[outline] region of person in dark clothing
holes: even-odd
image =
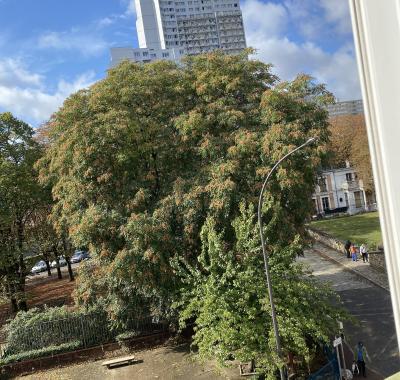
[[[366,377],[366,359],[370,360],[369,356],[365,347],[362,342],[359,342],[357,346],[355,347],[354,356],[355,361],[357,361],[357,363],[360,373],[364,376],[362,377]]]
[[[352,244],[348,239],[345,243],[344,247],[345,249],[345,251],[347,258],[351,258],[350,248]]]

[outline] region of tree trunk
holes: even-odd
[[[17,285],[18,294],[17,292],[18,298],[17,296],[18,306],[19,310],[24,311],[28,311],[27,301],[26,303],[25,285],[26,271],[26,267],[23,255],[24,230],[24,224],[23,219],[21,216],[17,221],[18,249],[19,247],[19,267],[18,269],[19,281]]]
[[[57,275],[59,280],[60,279],[61,281],[62,277],[61,268],[60,269],[59,263],[58,252],[56,247],[53,247],[53,251],[56,263]]]
[[[6,292],[8,299],[9,297],[12,312],[14,313],[18,312],[18,304],[16,299],[15,296],[14,286],[8,281],[10,281],[7,277],[6,284]]]
[[[18,309],[21,311],[26,311],[24,312],[28,311],[28,308],[27,303],[25,299],[21,299],[20,301],[19,299],[18,305]]]
[[[18,304],[16,298],[12,296],[13,297],[10,297],[11,308],[13,313],[17,313],[18,311]]]
[[[51,269],[50,264],[48,259],[47,259],[45,260],[44,260],[46,264],[47,272],[49,277],[51,277],[52,273],[51,274]]]
[[[67,263],[69,276],[70,277],[70,281],[74,281],[74,277],[72,268],[70,260],[70,257],[66,256],[65,258]]]
[[[20,254],[19,271],[19,281],[17,285],[18,293],[18,306],[19,310],[23,311],[27,311],[28,309],[27,303],[26,300],[25,285],[26,275],[26,268],[25,263],[23,258],[23,254]]]

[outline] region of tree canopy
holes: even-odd
[[[229,352],[239,359],[254,357],[271,373],[280,362],[271,349],[273,340],[268,303],[262,279],[262,265],[254,218],[254,209],[263,178],[280,157],[311,137],[318,137],[318,146],[308,147],[280,166],[266,194],[264,203],[265,231],[271,262],[280,321],[283,326],[285,351],[305,356],[311,354],[308,342],[326,339],[339,314],[327,302],[332,293],[313,281],[295,259],[309,241],[303,223],[310,214],[316,167],[320,164],[329,137],[327,113],[323,106],[333,98],[322,85],[315,84],[309,76],[301,75],[291,82],[281,82],[272,74],[270,65],[248,58],[246,54],[231,56],[216,52],[186,59],[183,65],[162,61],[144,65],[126,62],[109,71],[105,79],[71,96],[48,123],[48,149],[39,163],[41,182],[52,184],[54,201],[53,218],[57,230],[66,231],[75,246],[88,246],[95,260],[83,266],[77,281],[76,301],[86,307],[101,302],[115,324],[123,324],[139,313],[149,312],[172,316],[180,315],[181,324],[192,318],[197,322],[195,340],[202,354],[223,356]]]
[[[27,124],[16,118],[10,113],[1,113],[0,118],[0,272],[7,295],[11,300],[14,311],[27,309],[24,289],[25,285],[26,268],[24,259],[24,255],[28,248],[27,243],[27,231],[32,225],[32,215],[43,199],[43,190],[38,181],[38,174],[34,167],[41,154],[41,148],[33,138],[33,129]]]
[[[331,154],[331,164],[336,167],[344,167],[347,160],[352,165],[357,172],[359,178],[363,180],[365,190],[370,193],[374,193],[374,187],[371,161],[364,115],[351,115],[337,116],[330,119],[330,129],[331,135],[329,147]]]

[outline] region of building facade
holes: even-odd
[[[353,100],[351,101],[347,101],[339,102],[332,104],[328,105],[327,108],[330,117],[340,116],[345,115],[352,115],[361,114],[364,112],[363,107],[363,101],[361,100]]]
[[[315,215],[320,216],[324,216],[341,212],[351,214],[367,211],[372,211],[376,210],[376,200],[367,195],[364,190],[362,180],[358,179],[357,174],[351,167],[337,169],[325,170],[319,173],[316,187],[313,196],[313,200],[315,208]]]
[[[181,1],[159,0],[135,0],[137,17],[136,24],[139,44],[139,48],[111,48],[112,66],[117,65],[121,60],[126,59],[144,63],[159,59],[179,61],[182,56],[199,54],[219,49],[231,54],[236,54],[246,48],[245,34],[239,0],[189,0]]]

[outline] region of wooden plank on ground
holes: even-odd
[[[107,366],[109,369],[109,367],[125,363],[128,364],[129,364],[135,360],[135,355],[130,355],[128,356],[120,357],[108,360],[103,362],[102,365],[103,366]]]

